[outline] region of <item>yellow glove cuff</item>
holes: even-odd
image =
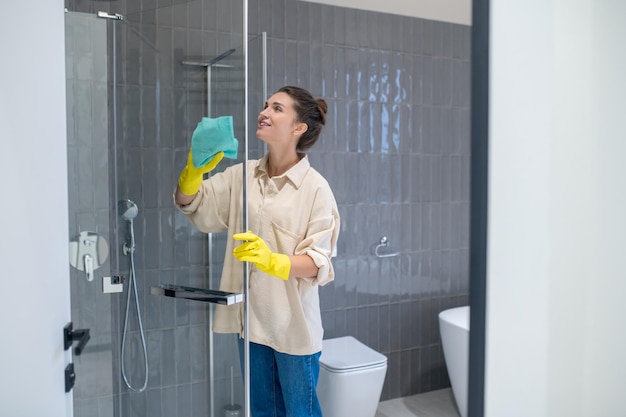
[[[183,194],[188,195],[193,195],[197,193],[202,183],[203,178],[201,173],[198,175],[191,170],[193,169],[186,165],[180,175],[178,183],[180,189]]]
[[[291,262],[289,256],[284,254],[273,253],[270,260],[270,266],[266,270],[259,268],[262,271],[284,280],[288,280],[291,266]]]
[[[225,152],[218,152],[205,166],[196,169],[193,164],[193,159],[191,149],[188,156],[187,164],[180,174],[178,185],[182,193],[186,195],[193,195],[197,193],[201,186],[203,179],[203,175],[213,170],[223,158]]]

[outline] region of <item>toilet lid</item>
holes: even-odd
[[[359,368],[367,368],[386,364],[387,360],[386,356],[370,348],[351,336],[346,336],[338,338],[323,340],[323,344],[322,353],[320,359],[320,365],[330,370],[343,371]]]

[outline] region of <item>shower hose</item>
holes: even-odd
[[[130,269],[126,307],[121,349],[121,368],[124,381],[127,387],[132,391],[137,392],[141,392],[146,389],[148,380],[148,361],[146,343],[142,321],[138,294],[137,289],[135,266],[134,257],[135,246],[134,229],[132,220],[130,220],[130,246],[124,245],[124,254],[130,254]],[[143,385],[139,388],[132,385],[126,372],[125,361],[125,349],[131,301],[131,294],[134,290],[135,307],[137,315],[141,339],[145,373],[144,378]]]

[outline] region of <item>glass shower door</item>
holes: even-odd
[[[116,345],[116,340],[112,327],[116,303],[114,295],[104,293],[104,277],[112,277],[113,266],[111,240],[113,226],[110,217],[112,195],[109,180],[113,174],[111,161],[109,157],[109,138],[111,134],[109,119],[109,102],[107,24],[93,14],[81,13],[66,13],[66,67],[68,182],[69,199],[70,277],[72,322],[74,329],[89,329],[90,339],[80,353],[74,348],[73,361],[76,378],[73,390],[74,416],[114,416],[113,402],[115,373],[113,367]],[[101,247],[93,254],[95,246]],[[93,414],[93,410],[98,410],[98,414]]]
[[[174,303],[181,308],[188,308],[193,317],[201,317],[206,321],[205,334],[206,354],[202,360],[206,360],[207,379],[212,382],[208,388],[208,407],[211,416],[243,416],[245,404],[242,372],[239,353],[238,335],[213,333],[212,328],[214,315],[217,304],[230,305],[244,302],[242,293],[223,293],[218,290],[226,251],[227,232],[204,234],[195,229],[182,214],[177,212],[175,216],[178,244],[184,241],[189,252],[190,272],[188,277],[175,276],[174,280],[151,287],[151,294],[159,296],[161,305]],[[176,157],[180,170],[184,166],[191,142],[191,134],[197,123],[204,117],[232,116],[235,136],[240,142],[237,160],[224,159],[210,175],[222,171],[232,165],[244,162],[244,125],[242,116],[244,107],[243,48],[238,45],[211,54],[183,53],[176,55],[174,84],[180,86],[177,94],[184,103],[188,120],[189,130],[176,149]]]
[[[215,305],[201,300],[154,296],[150,289],[171,285],[208,290],[218,289],[225,246],[226,234],[203,234],[194,229],[173,205],[172,196],[179,173],[184,166],[193,129],[202,116],[233,115],[235,133],[243,150],[244,117],[243,51],[240,28],[232,27],[232,39],[224,39],[224,29],[174,27],[175,16],[208,9],[203,1],[192,1],[124,16],[113,13],[66,13],[68,108],[68,152],[70,200],[70,236],[78,236],[84,231],[103,237],[95,239],[98,265],[88,281],[85,268],[76,263],[71,275],[73,328],[90,328],[92,338],[79,357],[75,350],[76,384],[73,389],[74,416],[156,417],[245,415],[235,410],[245,402],[236,335],[214,335],[210,329]],[[257,72],[250,80],[251,118],[255,118],[265,98],[264,76]],[[263,43],[257,37],[249,42],[249,60],[264,59]],[[182,64],[190,58],[211,61],[219,57],[207,75],[207,69]],[[251,157],[259,157],[263,149],[257,143],[250,151]],[[242,151],[233,163],[243,162]],[[218,169],[229,165],[225,160]],[[255,62],[251,67],[265,66]]]

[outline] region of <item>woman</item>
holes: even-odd
[[[319,304],[318,288],[334,279],[334,273],[330,258],[335,248],[339,230],[339,216],[334,196],[326,180],[311,167],[305,153],[318,139],[325,120],[327,105],[323,99],[316,99],[307,91],[299,87],[287,86],[280,89],[268,99],[258,118],[257,136],[268,145],[268,152],[262,159],[248,162],[247,186],[249,231],[242,234],[242,185],[243,165],[238,164],[202,182],[202,174],[213,169],[223,157],[221,152],[203,168],[194,169],[190,152],[187,165],[181,174],[175,197],[176,204],[195,226],[203,232],[228,231],[229,236],[220,290],[242,293],[242,261],[251,262],[249,285],[249,312],[251,411],[254,417],[275,416],[322,417],[316,391],[323,334]],[[243,333],[242,304],[217,306],[213,330],[220,333]]]

